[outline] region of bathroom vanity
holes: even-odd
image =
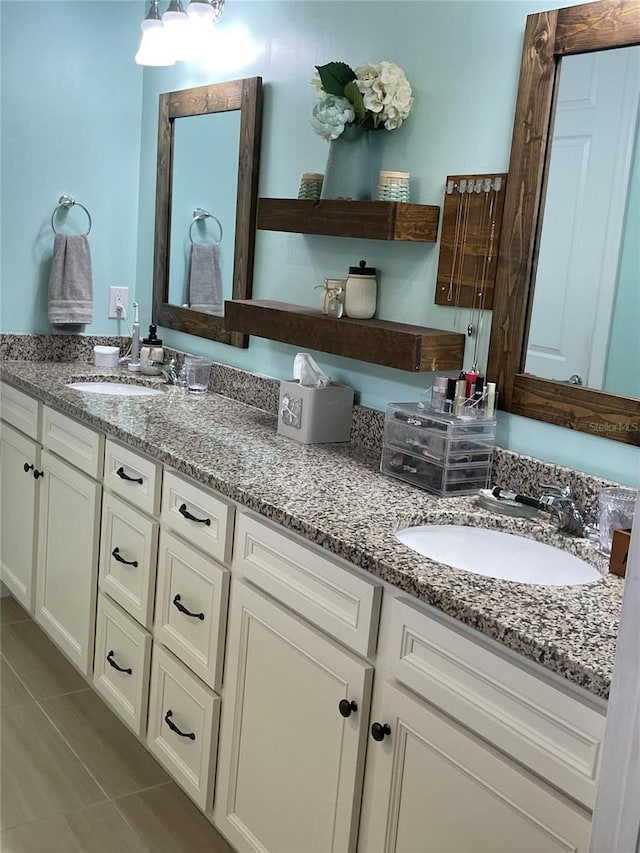
[[[65,384],[105,374],[86,364],[5,362],[2,367],[2,579],[26,609],[230,842],[240,851],[440,851],[447,849],[523,851],[587,850],[623,586],[622,579],[605,575],[593,584],[571,587],[529,586],[459,572],[421,557],[394,539],[395,530],[416,523],[455,523],[497,528],[560,544],[602,569],[594,544],[558,535],[542,520],[491,515],[471,498],[438,499],[379,474],[379,456],[352,445],[302,446],[276,434],[276,416],[215,393],[197,399],[172,386],[153,397],[115,397],[72,391]]]

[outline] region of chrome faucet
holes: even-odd
[[[543,492],[539,499],[540,505],[549,511],[552,522],[558,530],[584,538],[596,538],[598,531],[597,523],[590,519],[585,508],[576,503],[572,496],[570,486],[562,487],[557,484],[541,484]]]
[[[185,384],[181,377],[182,373],[176,373],[176,362],[174,358],[171,358],[168,362],[154,361],[149,362],[150,366],[157,368],[165,378],[168,384],[175,385]]]

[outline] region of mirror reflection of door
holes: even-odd
[[[218,254],[219,273],[207,251],[201,251],[193,258],[198,267],[199,284],[204,279],[212,278],[212,291],[217,292],[218,284],[214,279],[220,279],[220,297],[213,300],[224,305],[224,300],[232,298],[238,179],[238,155],[241,114],[238,109],[223,112],[177,118],[174,123],[174,147],[169,264],[169,304],[191,307],[190,276],[192,285],[197,275],[191,264],[192,247],[211,247],[220,240],[220,229],[216,221],[220,222],[222,233]],[[212,215],[193,222],[195,209],[206,211]]]
[[[640,373],[637,368],[640,352],[640,287],[638,283],[638,195],[631,190],[638,180],[640,145],[636,145],[640,92],[640,46],[566,57],[562,62],[533,303],[525,367],[529,374],[565,382],[575,375],[588,387],[614,391],[629,396],[640,397]],[[622,384],[619,378],[625,361],[631,361]],[[625,387],[609,387],[612,380]]]

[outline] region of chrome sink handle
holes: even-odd
[[[543,492],[539,499],[540,503],[550,512],[551,521],[556,527],[560,531],[584,538],[593,538],[597,537],[598,525],[589,517],[585,508],[576,503],[571,494],[571,489],[568,485],[563,487],[558,484],[540,484]]]
[[[567,498],[571,498],[571,486],[562,486],[556,483],[547,484],[546,482],[540,485],[543,495],[556,496]]]
[[[150,366],[158,368],[168,383],[173,385],[177,384],[178,377],[175,370],[176,364],[175,359],[171,358],[169,362],[158,361],[154,360],[149,361]]]

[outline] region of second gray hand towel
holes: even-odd
[[[210,244],[193,243],[191,247],[189,277],[189,302],[192,309],[211,314],[222,316],[223,312],[222,303],[222,282],[220,258],[220,249],[218,245]]]

